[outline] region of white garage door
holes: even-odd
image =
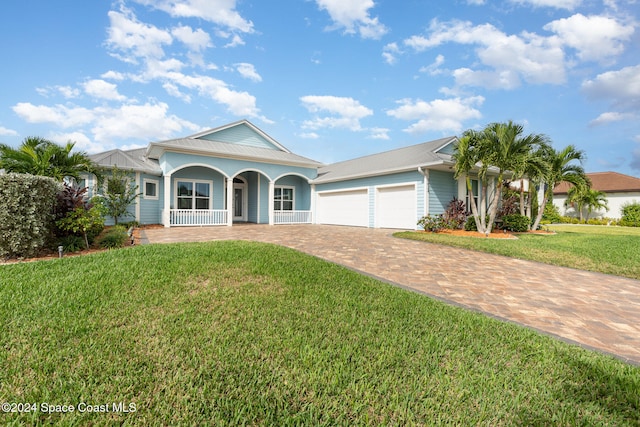
[[[333,192],[318,193],[317,206],[317,222],[321,224],[344,225],[369,227],[369,210],[368,191],[364,189],[362,190],[357,190]]]
[[[376,227],[383,228],[415,229],[417,220],[416,211],[416,194],[415,185],[408,185],[406,186],[390,187],[377,189],[376,210]]]

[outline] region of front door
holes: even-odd
[[[243,180],[238,178],[234,178],[234,184],[233,207],[233,220],[242,222],[243,221],[247,222],[247,197],[246,184]]]

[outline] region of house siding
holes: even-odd
[[[276,146],[247,126],[236,126],[226,129],[217,131],[214,133],[199,137],[198,139],[203,139],[229,143],[255,147],[271,149],[278,149]]]
[[[589,216],[589,218],[600,218],[605,217],[615,219],[621,219],[623,206],[628,203],[640,202],[640,192],[617,192],[615,193],[606,193],[606,197],[609,209],[608,211],[600,210],[593,211]],[[579,213],[572,207],[563,205],[567,199],[567,195],[553,195],[553,202],[562,216],[579,217]],[[583,214],[586,219],[587,212],[585,208]]]
[[[457,181],[454,178],[454,174],[446,172],[434,170],[429,171],[429,210],[428,214],[432,215],[436,215],[444,213],[450,201],[458,195]]]
[[[152,175],[142,174],[140,176],[140,185],[139,192],[143,193],[138,197],[138,201],[140,204],[140,214],[137,220],[140,224],[159,224],[161,220],[160,212],[163,205],[164,193],[163,187],[164,183],[162,177]],[[144,198],[144,179],[152,180],[157,182],[157,190],[158,198],[154,199]]]
[[[263,174],[272,180],[284,175],[299,174],[310,179],[315,178],[318,169],[274,164],[243,160],[220,158],[190,154],[167,152],[162,155],[160,161],[160,166],[165,174],[172,171],[178,171],[186,165],[194,165],[207,166],[212,168],[218,170],[228,177],[235,176],[244,171],[255,171]]]

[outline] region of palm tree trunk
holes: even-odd
[[[520,178],[520,201],[519,205],[520,209],[520,215],[524,216],[525,214],[525,206],[524,187],[524,179]]]
[[[483,224],[480,223],[480,220],[477,206],[475,202],[475,197],[474,199],[472,184],[470,179],[467,174],[466,183],[468,191],[469,197],[469,202],[471,209],[471,211],[475,221],[477,230],[483,234],[485,230]]]
[[[539,207],[535,222],[531,228],[531,230],[537,230],[540,224],[542,217],[544,213],[544,205],[545,207],[550,197],[549,192],[553,190],[546,190],[544,194],[543,200],[541,206]],[[548,187],[551,188],[553,187]]]

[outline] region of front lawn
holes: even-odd
[[[627,277],[640,280],[640,228],[575,225],[554,225],[543,227],[558,232],[554,235],[518,234],[518,240],[492,239],[453,236],[444,234],[417,232],[400,232],[393,235],[399,237],[464,248],[557,265]]]
[[[35,403],[36,412],[0,414],[2,423],[78,425],[134,424],[139,425],[439,425],[638,425],[640,421],[640,368],[483,315],[447,305],[287,248],[252,242],[213,242],[189,244],[149,245],[60,260],[0,266],[0,402]],[[52,405],[74,405],[74,412],[42,413]],[[107,408],[109,412],[90,413],[86,405],[95,410]],[[134,412],[113,412],[123,408]]]
[[[36,412],[0,414],[0,419],[9,424],[102,425],[116,423],[143,425],[207,424],[304,425],[456,424],[461,425],[637,425],[640,421],[640,368],[473,312],[469,312],[381,282],[287,248],[251,242],[214,242],[197,244],[151,245],[51,261],[0,266],[0,367],[0,402],[33,403]],[[46,413],[42,410],[70,409],[55,405],[74,405],[74,412]],[[109,412],[86,412],[90,408]]]

